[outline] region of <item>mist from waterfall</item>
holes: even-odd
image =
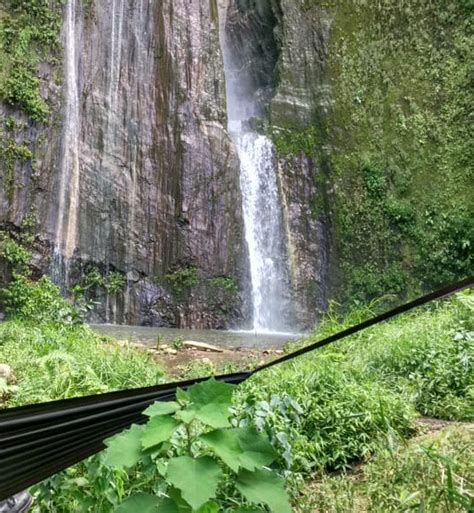
[[[282,223],[282,208],[277,176],[277,165],[273,144],[269,138],[254,131],[251,127],[251,119],[262,115],[255,97],[256,90],[252,90],[252,81],[245,67],[239,66],[233,56],[233,50],[228,40],[225,24],[228,3],[224,0],[220,4],[220,37],[224,60],[227,98],[228,128],[237,150],[240,161],[240,181],[245,232],[248,249],[252,290],[253,312],[253,330],[257,332],[278,332],[291,330],[287,319],[291,318],[291,306],[286,254]]]

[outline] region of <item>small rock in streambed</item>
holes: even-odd
[[[194,349],[201,350],[207,352],[224,352],[224,349],[206,343],[188,340],[189,341],[184,341],[183,344],[185,347],[189,347]]]
[[[178,353],[179,352],[175,349],[168,347],[167,348],[163,350],[163,352],[169,355],[177,355]]]
[[[3,378],[7,383],[11,383],[14,379],[13,371],[12,369],[9,365],[5,364],[0,364],[0,378]]]

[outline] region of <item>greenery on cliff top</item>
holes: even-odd
[[[473,96],[472,75],[474,48],[474,9],[470,1],[433,2],[386,0],[375,2],[329,0],[305,2],[305,9],[324,6],[334,16],[328,54],[327,73],[333,102],[329,115],[319,115],[309,127],[297,126],[285,131],[276,132],[275,143],[281,155],[307,154],[315,159],[328,177],[317,176],[318,196],[315,200],[315,214],[320,215],[323,203],[320,197],[325,186],[332,196],[331,206],[334,273],[339,273],[340,294],[345,301],[367,301],[387,293],[413,295],[423,289],[432,288],[467,275],[473,270],[474,240],[473,138],[471,133]]]
[[[47,104],[40,94],[40,80],[38,76],[38,67],[40,63],[50,59],[58,42],[61,24],[61,2],[55,0],[52,4],[49,0],[6,0],[0,10],[0,98],[6,102],[21,109],[36,121],[44,121],[49,111]]]

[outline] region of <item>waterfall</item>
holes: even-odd
[[[113,120],[116,115],[119,102],[119,97],[120,76],[123,39],[124,7],[124,0],[111,0],[112,4],[111,20],[110,61],[108,95],[108,129],[106,137],[108,143],[112,145],[114,136],[113,131]]]
[[[69,0],[66,7],[66,17],[64,25],[65,65],[65,98],[62,145],[59,182],[59,199],[55,239],[55,256],[57,261],[69,260],[73,255],[77,241],[77,215],[79,204],[79,133],[80,129],[79,108],[79,95],[77,65],[77,42],[78,38],[76,22],[76,10],[77,0]]]
[[[282,208],[277,176],[277,165],[272,142],[269,138],[254,131],[251,127],[251,118],[261,115],[259,107],[255,98],[256,90],[252,90],[252,81],[245,67],[239,66],[234,58],[232,49],[226,34],[225,22],[228,3],[224,0],[220,4],[220,38],[224,61],[227,101],[228,125],[229,132],[235,144],[240,161],[240,179],[245,235],[248,248],[252,291],[254,331],[261,332],[287,331],[290,327],[288,321],[292,316],[286,252],[282,222]]]

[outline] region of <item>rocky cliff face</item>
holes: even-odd
[[[122,273],[126,281],[124,290],[107,299],[105,289],[94,294],[104,304],[96,313],[98,320],[133,323],[182,324],[197,327],[223,326],[245,316],[240,305],[245,294],[246,262],[241,220],[238,162],[226,130],[225,93],[222,59],[219,46],[217,9],[213,2],[150,2],[143,0],[103,0],[84,4],[75,0],[64,7],[62,38],[65,54],[63,95],[52,88],[50,76],[44,76],[46,98],[54,93],[57,118],[46,130],[32,122],[27,134],[34,142],[37,129],[48,141],[36,163],[39,182],[28,188],[31,164],[16,163],[15,194],[10,200],[3,196],[2,221],[20,225],[28,209],[33,206],[38,220],[38,240],[43,241],[44,253],[50,255],[58,247],[62,255],[52,258],[50,272],[69,285],[80,282],[82,273],[93,265],[104,275],[112,271]],[[241,299],[233,301],[233,311],[224,313],[207,307],[207,295],[219,293],[204,284],[215,277],[231,277],[241,284]],[[172,292],[164,276],[188,268],[196,269],[200,286],[188,296],[183,312],[173,306]],[[77,110],[68,116],[68,105],[76,102]],[[44,260],[38,263],[44,268],[49,264]]]
[[[469,57],[472,46],[472,10],[466,2],[447,2],[446,9],[415,3],[404,7],[394,0],[348,3],[342,0],[225,0],[229,12],[223,22],[217,0],[70,0],[63,5],[59,0],[4,1],[0,7],[0,166],[0,228],[13,232],[34,230],[34,266],[37,273],[47,272],[66,288],[74,287],[74,295],[98,301],[92,320],[200,327],[244,326],[250,322],[250,292],[237,153],[228,135],[223,61],[218,26],[224,22],[238,63],[246,68],[251,94],[255,94],[258,113],[254,128],[273,138],[278,164],[278,187],[282,200],[284,235],[298,324],[309,327],[334,295],[366,301],[388,292],[399,295],[453,280],[472,269],[472,147],[466,123],[472,98],[469,86]]]
[[[2,103],[2,113],[15,121],[15,129],[4,137],[29,150],[22,159],[15,155],[12,191],[3,183],[2,225],[19,230],[29,216],[36,221],[35,265],[39,272],[49,272],[66,292],[73,287],[76,294],[98,302],[91,319],[97,321],[201,327],[245,326],[251,319],[249,276],[239,183],[239,161],[227,131],[224,67],[219,40],[219,7],[216,1],[149,2],[145,0],[71,0],[63,6],[50,3],[61,21],[60,44],[43,52],[55,57],[40,65],[41,95],[49,103],[49,115],[36,122],[17,109]],[[308,221],[308,202],[312,194],[314,165],[302,158],[299,172],[280,161],[278,177],[283,203],[285,233],[290,261],[292,289],[299,308],[298,322],[303,328],[314,321],[314,307],[324,305],[323,282],[325,259],[323,223]],[[288,6],[274,2],[226,2],[224,25],[241,56],[241,66],[251,66],[252,88],[262,112],[284,107],[282,97],[289,82],[280,80],[277,60],[300,49],[281,36]],[[295,100],[303,88],[287,92]]]
[[[466,121],[471,115],[468,105],[472,103],[472,89],[469,82],[473,37],[474,12],[469,2],[450,1],[438,6],[415,1],[408,5],[392,0],[376,2],[347,2],[343,0],[309,0],[301,3],[281,0],[273,11],[278,15],[277,33],[279,38],[278,83],[269,108],[270,129],[280,158],[282,180],[287,191],[290,231],[296,250],[295,277],[301,283],[316,283],[319,298],[336,297],[343,302],[358,301],[364,303],[388,294],[398,301],[468,275],[472,267],[474,231],[472,212],[472,147]],[[298,295],[308,305],[308,289],[303,286]]]

